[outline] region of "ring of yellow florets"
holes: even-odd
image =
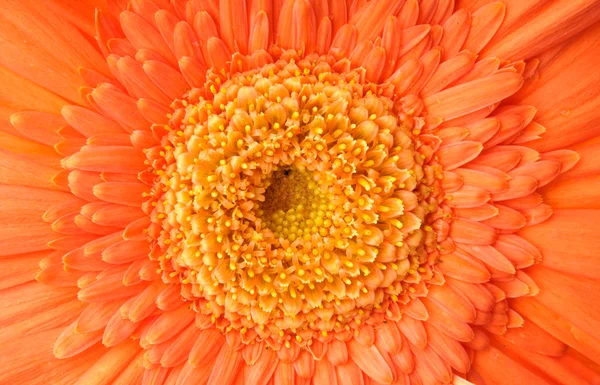
[[[436,238],[429,224],[443,216],[438,206],[441,168],[431,159],[432,149],[418,134],[419,120],[407,116],[384,87],[364,81],[362,72],[336,73],[326,61],[280,61],[258,70],[229,77],[212,73],[204,90],[192,90],[184,100],[174,102],[174,112],[164,132],[161,147],[146,151],[158,179],[151,198],[153,249],[151,256],[160,261],[164,281],[182,283],[182,293],[200,314],[208,315],[220,330],[240,330],[242,334],[270,340],[274,345],[288,344],[292,337],[299,343],[316,338],[327,338],[333,333],[349,333],[365,322],[374,323],[397,314],[397,304],[406,303],[433,274],[431,268],[436,258]]]

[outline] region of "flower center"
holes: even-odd
[[[262,222],[274,234],[275,238],[282,238],[293,242],[297,239],[302,239],[309,242],[314,234],[325,238],[329,233],[329,229],[333,223],[333,211],[335,207],[328,199],[328,189],[316,181],[312,173],[294,168],[288,168],[274,173],[268,181],[265,196],[265,201],[260,204],[258,215]]]
[[[437,238],[430,225],[444,217],[441,205],[441,168],[432,157],[434,143],[417,131],[422,122],[406,113],[388,86],[366,82],[362,71],[336,72],[324,59],[283,60],[244,74],[209,74],[205,90],[192,89],[183,100],[175,101],[169,124],[154,131],[162,134],[162,145],[145,152],[158,177],[150,203],[155,207],[152,216],[152,257],[160,261],[164,282],[181,283],[183,297],[192,302],[195,310],[222,331],[239,330],[244,339],[264,339],[275,348],[292,343],[306,344],[314,338],[327,339],[333,334],[354,332],[365,322],[376,323],[398,316],[398,306],[425,292],[424,283],[433,277],[432,265],[437,261]]]

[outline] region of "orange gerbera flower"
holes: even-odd
[[[0,12],[0,113],[0,223],[0,384],[155,385],[277,385],[600,384],[600,208],[597,197],[600,190],[600,73],[600,1],[427,0],[4,0]]]

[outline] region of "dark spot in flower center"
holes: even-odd
[[[293,167],[289,167],[275,171],[265,180],[266,189],[263,200],[258,213],[265,227],[270,229],[277,238],[284,238],[293,241],[298,238],[311,236],[318,233],[320,228],[331,213],[328,209],[327,190],[319,187],[319,183],[314,180],[311,172]]]

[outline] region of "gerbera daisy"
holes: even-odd
[[[600,276],[599,172],[600,74],[592,69],[600,63],[600,1],[375,0],[3,0],[0,12],[0,112],[0,240],[0,384],[284,385],[600,384]]]

